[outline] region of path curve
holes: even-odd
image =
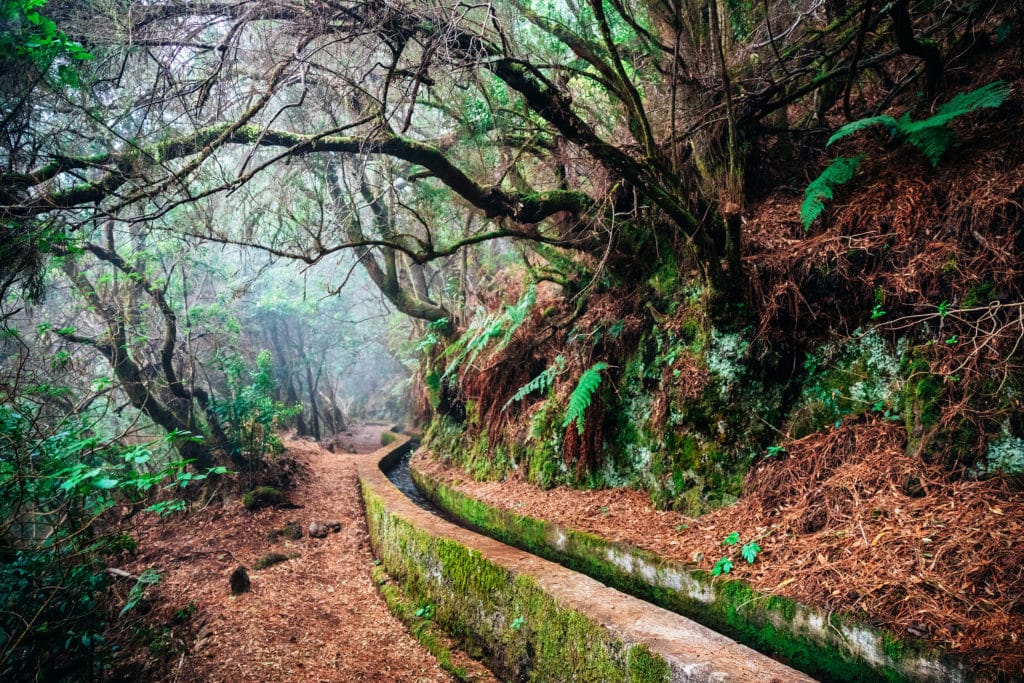
[[[308,465],[308,473],[288,495],[288,499],[304,508],[262,510],[249,514],[237,503],[193,513],[183,520],[147,521],[137,531],[140,553],[125,569],[136,575],[149,566],[164,571],[164,580],[149,590],[148,600],[155,610],[170,614],[195,602],[196,610],[186,654],[160,672],[144,671],[137,663],[133,675],[161,681],[286,682],[323,682],[374,681],[429,682],[452,680],[429,653],[407,632],[403,624],[390,614],[371,581],[372,557],[354,466],[355,455],[330,452],[304,439],[286,441],[289,456]],[[340,520],[344,528],[324,539],[270,542],[268,533],[292,520],[308,527],[311,520]],[[252,591],[239,596],[229,596],[228,575],[240,563],[250,568]],[[260,571],[251,571],[256,559],[267,552],[298,553],[299,557]],[[125,681],[132,678],[130,666],[121,672]]]

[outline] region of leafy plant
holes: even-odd
[[[116,505],[134,505],[147,499],[159,486],[180,490],[180,481],[205,474],[184,471],[188,463],[176,461],[154,466],[158,444],[122,446],[115,440],[100,438],[101,426],[78,415],[60,416],[52,422],[44,418],[43,409],[35,400],[13,400],[0,407],[0,547],[0,680],[86,680],[94,677],[91,671],[102,651],[104,622],[99,599],[109,586],[109,576],[104,570],[104,556],[133,551],[135,541],[120,529],[96,525],[103,512]],[[136,606],[155,575],[144,573],[128,597],[127,611]],[[181,501],[169,500],[161,505],[167,510]],[[163,448],[174,438],[167,436]]]
[[[1010,85],[998,80],[969,92],[959,94],[938,109],[935,115],[918,121],[912,121],[909,112],[898,119],[885,115],[863,118],[843,126],[832,135],[826,144],[828,146],[841,139],[874,125],[883,125],[894,136],[916,147],[935,167],[955,137],[948,125],[953,119],[982,108],[995,108],[1001,105],[1011,92]]]
[[[434,606],[431,602],[421,606],[415,610],[414,615],[421,618],[428,620],[432,618],[434,611]]]
[[[224,425],[231,448],[254,464],[269,454],[278,454],[283,451],[283,446],[274,429],[282,421],[298,414],[301,410],[301,405],[289,407],[273,399],[275,384],[273,377],[271,355],[265,349],[257,355],[255,369],[250,370],[240,356],[225,356],[223,363],[228,386],[228,399],[213,399],[214,410]]]
[[[998,80],[969,92],[959,94],[938,109],[935,115],[913,122],[908,112],[898,119],[885,115],[862,118],[842,126],[827,141],[826,148],[837,141],[873,126],[882,125],[899,141],[912,145],[924,154],[933,166],[937,166],[942,156],[954,140],[954,134],[949,124],[958,117],[983,108],[995,108],[1001,105],[1011,92],[1010,85]],[[824,210],[824,202],[833,198],[835,189],[849,181],[863,159],[863,155],[855,157],[836,157],[819,177],[810,183],[805,192],[805,197],[801,207],[801,218],[805,231]]]
[[[744,544],[740,549],[740,556],[750,564],[754,563],[761,550],[760,546],[755,541],[751,541]],[[711,572],[712,576],[718,576],[724,574],[729,574],[734,568],[734,564],[731,558],[727,556],[722,556],[714,565]],[[732,532],[724,537],[722,541],[723,546],[733,547],[739,544],[741,540],[739,532]]]
[[[520,629],[524,625],[525,621],[524,617],[518,615],[510,624],[510,629],[516,631]]]
[[[753,564],[761,551],[760,546],[755,542],[751,541],[743,545],[741,549],[741,555],[749,564]]]
[[[566,429],[575,422],[580,435],[584,430],[584,416],[587,409],[590,405],[594,394],[602,379],[601,372],[609,366],[603,362],[597,362],[582,374],[575,388],[569,398],[565,416],[562,425],[563,429]]]
[[[824,201],[834,199],[834,192],[837,188],[850,180],[864,157],[860,155],[855,157],[836,157],[825,169],[822,174],[808,185],[805,192],[805,197],[801,206],[801,219],[805,229],[809,229],[811,224],[821,215],[825,207]]]
[[[555,363],[547,368],[527,383],[519,388],[509,400],[502,406],[502,412],[511,404],[521,400],[531,393],[538,392],[546,392],[552,384],[554,379],[565,368],[565,360],[564,356],[560,355],[555,358]]]
[[[139,604],[143,599],[147,588],[158,583],[163,579],[162,575],[158,570],[151,568],[147,568],[138,577],[135,584],[129,592],[126,602],[121,611],[119,616],[123,616]]]
[[[711,571],[712,576],[718,576],[722,574],[727,574],[731,572],[733,568],[733,563],[728,557],[721,557],[715,564]]]
[[[525,321],[536,301],[536,285],[529,285],[516,304],[506,307],[502,314],[477,316],[466,331],[445,350],[445,355],[452,357],[440,379],[448,378],[458,368],[472,363],[492,340],[501,338],[494,350],[499,351],[507,345],[515,332]]]

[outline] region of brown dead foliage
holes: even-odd
[[[371,579],[373,560],[352,455],[331,453],[309,441],[286,441],[287,456],[301,467],[288,499],[301,509],[271,508],[250,513],[235,501],[162,520],[145,514],[136,517],[139,554],[121,561],[118,568],[135,577],[150,566],[162,571],[163,581],[147,589],[145,601],[124,618],[112,620],[106,636],[120,647],[106,681],[209,681],[240,682],[447,681],[451,678],[388,610]],[[306,528],[311,520],[338,520],[342,529],[323,538],[273,539],[271,532],[293,521]],[[231,596],[227,577],[239,564],[248,566],[252,591]],[[347,436],[349,444],[365,452],[379,447],[381,426]],[[278,551],[291,559],[259,571],[252,570],[258,557]],[[452,653],[481,680],[494,680],[483,668],[463,654]],[[113,591],[123,600],[134,581],[120,579]]]
[[[543,491],[518,478],[499,483],[474,482],[462,473],[421,457],[416,463],[470,495],[519,514],[541,518],[656,552],[666,557],[706,569],[731,552],[736,566],[732,576],[749,581],[757,590],[791,597],[826,609],[852,614],[903,635],[924,639],[967,657],[970,661],[1014,675],[1024,667],[1024,545],[1024,495],[998,480],[976,481],[953,478],[942,467],[926,465],[906,454],[903,427],[881,420],[863,420],[785,444],[786,456],[764,462],[748,476],[747,493],[735,504],[695,519],[654,509],[645,493],[629,490],[579,491],[562,488]],[[751,566],[721,544],[723,538],[736,530],[744,543],[756,539],[763,551]]]
[[[957,128],[959,146],[952,147],[935,170],[909,144],[886,150],[879,145],[880,137],[866,132],[843,141],[834,154],[870,153],[858,177],[845,186],[810,233],[805,234],[799,219],[800,195],[787,200],[774,196],[755,207],[746,226],[748,297],[759,318],[759,333],[773,343],[799,343],[843,322],[849,331],[865,322],[875,300],[875,291],[883,293],[887,320],[934,311],[942,300],[956,307],[972,288],[991,280],[994,301],[1020,301],[1024,263],[1020,233],[1024,220],[1024,127],[1020,124],[1021,92],[1024,80],[1019,77],[1019,67],[1004,67],[998,75],[1014,82],[1014,95],[996,113],[974,115]]]

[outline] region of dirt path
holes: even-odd
[[[370,579],[373,562],[351,454],[331,453],[307,441],[288,441],[288,454],[307,467],[307,474],[287,497],[302,508],[247,512],[237,503],[193,513],[184,519],[148,523],[137,531],[140,554],[122,568],[136,575],[151,566],[164,572],[163,581],[147,591],[149,642],[134,642],[135,654],[122,661],[117,680],[261,682],[278,681],[447,681],[451,679],[388,611]],[[342,530],[323,539],[269,540],[267,534],[293,520],[307,530],[311,520],[340,520]],[[229,594],[228,575],[240,563],[250,568],[252,591],[237,597]],[[270,551],[298,557],[256,572],[252,568],[256,560]],[[372,433],[359,435],[363,451],[379,441],[380,426]],[[163,660],[155,667],[153,654]]]

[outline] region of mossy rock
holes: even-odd
[[[241,501],[245,509],[252,511],[258,509],[279,504],[283,501],[283,496],[281,491],[277,488],[266,486],[261,486],[243,495]]]
[[[396,434],[390,431],[386,431],[381,434],[381,446],[387,446],[395,442],[398,438]]]
[[[281,553],[269,553],[260,557],[253,565],[254,570],[261,570],[266,568],[289,560],[290,557]]]
[[[272,542],[277,542],[282,538],[293,541],[300,540],[303,536],[302,526],[296,522],[288,522],[285,526],[279,529],[275,529],[268,533],[268,539]]]

